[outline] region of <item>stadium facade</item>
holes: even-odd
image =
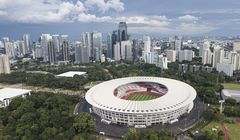
[[[96,114],[101,117],[103,121],[116,124],[132,126],[139,126],[143,127],[158,124],[172,123],[178,121],[178,118],[182,115],[190,112],[194,106],[194,102],[193,102],[196,97],[196,92],[194,88],[187,84],[180,81],[165,78],[153,77],[130,77],[126,78],[116,79],[104,82],[93,87],[86,93],[85,97],[88,103],[92,106],[91,110]]]

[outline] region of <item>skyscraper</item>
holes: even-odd
[[[210,64],[211,66],[212,62],[212,57],[213,55],[210,49],[208,48],[209,49],[204,49],[202,52],[202,61],[203,65],[208,64]]]
[[[132,45],[132,41],[128,40],[126,41],[121,41],[121,59],[132,61],[133,60]]]
[[[237,41],[233,43],[233,51],[238,52],[240,52],[240,41]]]
[[[31,50],[31,39],[30,34],[24,34],[23,36],[24,46],[27,53],[28,51],[28,54]]]
[[[16,56],[16,45],[15,47],[14,43],[10,42],[6,42],[5,47],[5,54],[8,55],[9,58],[15,58]]]
[[[49,34],[42,34],[41,39],[41,44],[40,44],[43,49],[43,60],[44,62],[48,62],[49,60],[49,54],[48,56],[49,52],[48,54],[49,50],[49,46],[48,48],[49,44],[50,43],[48,43],[50,39],[52,39],[51,35]]]
[[[69,61],[70,57],[69,50],[69,46],[68,41],[66,41],[64,40],[61,46],[61,50],[62,54],[60,55],[62,55],[62,59],[60,60],[65,61]]]
[[[112,40],[112,36],[113,35],[109,34],[107,36],[107,51],[108,49],[107,53],[107,57],[112,58],[113,58],[113,49],[112,44],[113,46]]]
[[[218,46],[214,48],[213,55],[213,61],[212,65],[215,69],[217,67],[217,63],[223,63],[224,55],[224,49]]]
[[[113,49],[114,47],[114,59],[115,61],[119,61],[121,58],[121,47],[119,42],[118,42],[115,44],[114,45]]]
[[[6,52],[6,48],[7,44],[9,41],[9,37],[3,37],[2,39],[4,50],[5,48],[5,54]]]
[[[86,49],[87,49],[87,53],[85,54],[88,59],[92,56],[92,37],[91,33],[87,32],[83,32],[85,33],[82,33],[82,47]]]
[[[93,47],[92,45],[93,55],[92,53],[93,60],[98,61],[100,61],[102,53],[102,33],[98,32],[93,32],[92,35],[92,41]]]
[[[177,61],[176,60],[176,51],[174,50],[168,50],[167,49],[166,54],[168,61],[173,62]]]
[[[55,47],[56,52],[60,52],[60,41],[59,37],[60,39],[59,35],[55,34],[56,35],[52,35],[53,42]]]
[[[144,39],[144,52],[146,53],[151,52],[151,40],[150,36],[144,36],[143,41]]]
[[[178,40],[180,39],[176,40],[175,39],[175,43],[174,50],[179,51],[181,50],[182,46],[182,40]]]
[[[192,59],[194,56],[194,52],[191,50],[180,50],[179,53],[178,61],[180,62],[185,61],[192,61]]]
[[[126,22],[121,22],[119,23],[118,32],[118,40],[120,41],[124,41],[128,40],[127,26]]]
[[[56,58],[55,53],[56,55],[55,50],[54,43],[52,39],[50,39],[48,43],[48,57],[49,63],[50,65],[54,65],[56,62]]]
[[[9,74],[10,72],[10,66],[9,59],[7,55],[1,54],[0,57],[0,74]]]
[[[111,40],[112,42],[112,50],[113,54],[112,58],[116,57],[113,55],[115,54],[114,45],[117,44],[118,40],[119,42],[118,37],[118,31],[116,30],[112,32]]]

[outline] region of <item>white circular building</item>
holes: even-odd
[[[92,111],[101,117],[103,122],[104,121],[109,123],[124,124],[131,126],[138,126],[142,127],[149,126],[154,124],[158,124],[171,123],[178,121],[178,117],[186,113],[189,113],[192,109],[194,104],[193,102],[196,97],[196,92],[194,88],[187,84],[180,81],[165,78],[153,77],[129,77],[127,78],[116,79],[104,82],[93,87],[87,92],[85,97],[88,103],[92,105]]]

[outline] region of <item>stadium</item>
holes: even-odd
[[[153,77],[130,77],[124,78],[116,79],[104,82],[93,87],[86,93],[85,98],[87,102],[91,105],[90,111],[100,116],[103,122],[109,123],[139,127],[145,127],[157,124],[173,123],[176,122],[181,115],[189,113],[192,109],[194,105],[193,101],[196,97],[196,92],[194,88],[187,84],[180,81],[165,78]]]

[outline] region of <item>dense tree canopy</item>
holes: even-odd
[[[124,140],[172,140],[173,138],[173,137],[170,133],[166,132],[149,131],[145,131],[137,132],[136,129],[132,128],[131,127],[128,131],[123,137]]]
[[[41,93],[35,94],[34,94],[24,99],[22,98],[16,98],[11,102],[9,107],[0,110],[0,118],[2,122],[4,129],[3,131],[4,139],[29,140],[58,140],[73,139],[74,136],[81,134],[86,138],[87,134],[92,134],[95,130],[95,124],[90,115],[85,113],[81,113],[78,117],[73,115],[73,109],[75,105],[78,101],[78,97],[74,96],[59,95],[50,93]]]

